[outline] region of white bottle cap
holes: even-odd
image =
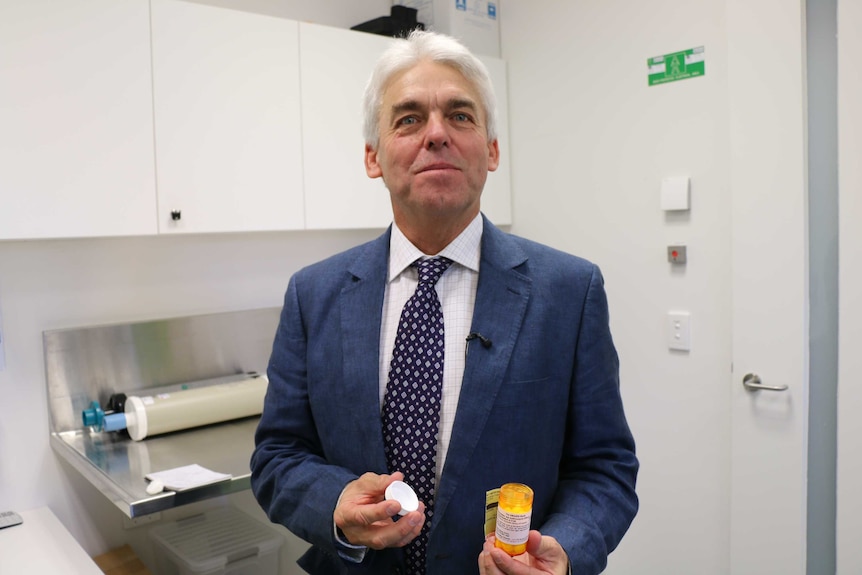
[[[385,500],[397,500],[401,505],[401,509],[398,514],[403,516],[410,512],[418,510],[418,498],[412,487],[401,481],[394,481],[385,489]]]
[[[146,492],[151,495],[155,495],[162,492],[164,489],[164,483],[160,480],[156,479],[151,481],[146,488]]]

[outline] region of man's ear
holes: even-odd
[[[366,172],[369,178],[377,178],[382,176],[382,171],[378,162],[378,154],[377,150],[373,149],[370,144],[365,144],[365,162]]]
[[[488,143],[489,152],[488,161],[488,171],[495,171],[499,165],[500,155],[498,141],[499,140],[495,139]]]

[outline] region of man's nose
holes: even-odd
[[[449,128],[442,114],[431,114],[428,119],[425,136],[425,148],[430,149],[437,147],[444,147],[448,146],[449,140]]]

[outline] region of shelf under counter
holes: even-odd
[[[252,417],[148,438],[141,441],[134,441],[122,434],[79,430],[51,434],[51,445],[56,452],[95,486],[130,518],[134,518],[215,497],[250,489],[250,475],[249,462],[254,446],[254,434],[260,417]],[[145,474],[174,468],[195,463],[213,471],[232,475],[231,479],[177,492],[167,491],[154,495],[147,494]]]

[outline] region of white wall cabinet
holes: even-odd
[[[149,6],[148,0],[79,0],[75,2],[29,0],[0,2],[0,214],[0,239],[141,235],[156,233],[156,220],[150,51]]]
[[[304,183],[306,199],[306,227],[315,229],[386,227],[392,219],[389,195],[381,179],[369,179],[364,168],[364,139],[362,135],[362,98],[367,80],[378,57],[392,41],[388,38],[354,31],[311,24],[300,24]],[[497,224],[511,224],[511,192],[509,183],[506,68],[503,60],[482,57],[492,77],[498,97],[499,135],[502,156],[500,168],[489,176],[482,200],[482,210]]]
[[[389,195],[381,179],[368,179],[364,167],[361,100],[365,85],[378,56],[392,41],[386,37],[178,0],[79,0],[57,4],[49,0],[0,3],[0,53],[13,56],[0,59],[0,239],[78,237],[283,230],[382,228],[392,222]],[[481,209],[497,224],[511,224],[505,62],[484,57],[497,89],[501,150],[501,167],[488,178]]]
[[[366,174],[364,163],[364,139],[362,133],[362,98],[367,80],[378,57],[391,42],[390,38],[354,31],[304,23],[300,25],[303,141],[306,208],[306,224],[310,229],[365,228],[386,227],[393,220],[389,195],[381,179],[370,179]]]
[[[298,23],[290,20],[174,0],[152,0],[152,31],[156,159],[158,183],[158,224],[160,233],[252,231],[302,229],[304,225],[299,79]]]

